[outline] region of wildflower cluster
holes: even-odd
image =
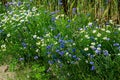
[[[106,78],[105,74],[108,74],[108,71],[115,75],[118,70],[120,65],[118,63],[120,61],[119,57],[120,53],[120,28],[118,28],[114,27],[113,23],[110,19],[109,24],[105,24],[101,26],[95,21],[96,22],[90,22],[86,16],[80,13],[80,17],[75,17],[71,19],[67,18],[64,17],[67,15],[61,14],[56,14],[60,12],[61,11],[55,11],[50,13],[49,11],[45,11],[43,7],[37,8],[33,6],[31,7],[32,0],[30,0],[30,4],[23,2],[19,2],[21,1],[8,3],[7,2],[6,7],[9,8],[6,13],[4,13],[0,14],[0,20],[1,18],[0,27],[0,53],[2,54],[13,55],[14,58],[18,60],[18,62],[25,62],[23,63],[35,62],[38,64],[43,65],[48,68],[47,72],[50,73],[54,74],[57,78],[61,80],[63,78],[67,80],[71,79],[76,80],[76,77],[81,79],[85,76],[91,78],[91,76],[96,76],[93,73]],[[73,8],[73,14],[77,14],[76,12],[76,8]],[[62,6],[62,1],[60,0],[59,0],[58,4]],[[110,70],[110,69],[114,68],[114,71]],[[116,65],[117,64],[117,67],[113,67]],[[43,66],[43,70],[44,72],[44,68]],[[120,74],[119,72],[116,74]],[[95,79],[99,80],[99,78]]]

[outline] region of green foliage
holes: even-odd
[[[18,73],[18,78],[22,76],[22,80],[79,80],[77,79],[84,80],[116,80],[120,79],[119,74],[120,76],[120,67],[119,69],[120,63],[119,65],[120,59],[120,28],[117,28],[112,20],[109,20],[108,22],[100,24],[98,20],[94,20],[93,17],[94,14],[87,14],[87,15],[82,13],[75,15],[72,19],[65,15],[60,11],[57,11],[51,12],[51,10],[46,10],[46,6],[45,5],[35,6],[35,3],[29,2],[18,3],[14,2],[13,5],[10,5],[8,11],[0,14],[0,62],[5,62],[9,63],[10,67],[10,71],[14,71],[21,72],[21,73]],[[22,73],[22,68],[23,69],[27,72]],[[28,70],[25,67],[30,66]],[[47,4],[47,0],[46,2],[43,4]]]
[[[1,3],[3,2],[0,2],[0,14],[6,12],[5,6]]]
[[[32,75],[31,73],[31,79],[38,80],[44,80],[42,79],[47,80],[48,80],[48,76],[49,75],[45,74],[45,70],[46,70],[44,66],[40,66],[39,64],[36,64],[32,66],[32,73],[31,71]]]

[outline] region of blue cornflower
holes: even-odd
[[[93,65],[95,63],[91,61],[90,64]]]
[[[60,39],[59,38],[59,43],[64,43],[64,40]]]
[[[71,25],[67,25],[66,28],[69,28],[70,26]]]
[[[53,27],[50,26],[49,29],[50,27],[51,31],[55,30],[57,28]]]
[[[51,11],[50,15],[53,15],[61,11],[59,10],[56,11],[52,12]]]
[[[111,38],[106,38],[107,41],[111,40],[109,39]]]
[[[80,60],[80,58],[76,58],[76,60]]]
[[[18,6],[19,6],[23,3],[21,1],[18,1]]]
[[[64,4],[62,2],[62,0],[58,0],[58,4],[60,5]]]
[[[110,23],[108,22],[104,23],[107,25],[110,25]]]
[[[97,47],[101,47],[103,45],[99,44],[98,43]]]
[[[78,28],[79,31],[82,31],[84,29],[82,28]]]
[[[51,47],[51,45],[49,45],[45,48],[48,49],[52,48]]]
[[[24,42],[22,42],[22,45],[25,49],[27,46],[28,45]]]
[[[62,42],[60,45],[60,48],[64,48],[65,46],[64,42],[63,44]]]
[[[51,17],[53,18],[50,20],[54,22],[56,19],[55,17]]]
[[[77,8],[73,8],[72,11],[73,14],[76,14],[77,10]]]
[[[68,22],[71,22],[71,20],[68,20]]]
[[[75,59],[78,57],[75,55],[71,56]]]
[[[119,46],[119,43],[114,43],[113,46]]]
[[[23,58],[19,58],[19,61],[23,61],[25,59]]]
[[[25,5],[29,8],[30,8],[30,4]]]
[[[50,60],[47,62],[51,65],[55,62],[52,61]]]
[[[120,45],[118,48],[119,52],[120,50]]]
[[[73,43],[73,42],[72,38],[71,40],[68,40],[68,42]]]
[[[35,61],[37,58],[38,60],[38,56],[34,56]]]
[[[109,54],[107,50],[103,50],[104,55],[106,56],[110,55]]]
[[[4,30],[0,30],[0,33],[4,32],[2,31]]]
[[[61,51],[57,49],[56,52],[57,52]]]
[[[96,54],[100,54],[101,52],[101,50],[96,49],[95,52]]]
[[[59,64],[59,67],[62,68],[63,64]]]
[[[63,56],[64,55],[64,51],[59,52],[60,55]]]
[[[5,6],[7,9],[9,5],[9,3],[6,3]]]
[[[114,34],[118,34],[120,32],[115,31],[117,32],[114,32]]]
[[[48,51],[47,54],[51,54],[52,53]]]
[[[61,34],[59,32],[56,37],[55,35],[54,38],[56,38],[56,39],[60,37]]]
[[[51,12],[51,15],[55,14],[55,12]]]
[[[98,49],[95,47],[91,47],[92,50],[96,51]]]
[[[85,25],[84,28],[84,30],[87,30],[88,29]]]
[[[73,47],[72,52],[75,52],[76,50],[76,48],[74,48]]]
[[[95,55],[90,55],[90,58],[93,58],[94,56]]]
[[[90,38],[91,40],[95,40],[94,36],[90,36]]]
[[[95,70],[95,66],[92,66],[91,69],[92,71]]]

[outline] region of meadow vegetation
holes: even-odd
[[[119,80],[120,78],[120,28],[118,24],[120,23],[119,14],[118,0],[107,0],[94,0],[96,1],[88,0],[78,0],[77,4],[74,8],[75,0],[71,2],[68,0],[68,6],[67,15],[62,4],[63,4],[61,0],[32,0],[28,1],[28,0],[15,1],[11,2],[10,0],[5,5],[0,2],[0,65],[7,64],[10,66],[9,71],[14,71],[17,75],[15,80]]]

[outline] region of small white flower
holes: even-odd
[[[93,33],[96,33],[96,30],[93,30]]]
[[[120,56],[120,53],[118,53],[118,56]]]
[[[48,43],[50,40],[51,39],[47,39]]]
[[[88,48],[84,48],[85,51],[88,51],[90,49]]]
[[[44,42],[44,39],[41,39],[41,42]]]
[[[66,15],[62,14],[59,16],[63,17]]]
[[[33,6],[32,11],[36,11],[37,9],[38,8],[34,7]]]
[[[95,40],[98,40],[98,38],[95,38]]]
[[[59,43],[57,42],[54,43],[55,45]]]
[[[85,35],[85,38],[89,39],[90,37],[87,35]]]
[[[37,37],[37,39],[40,39],[40,37]]]
[[[100,46],[99,48],[98,46],[97,50],[101,50]]]
[[[81,29],[80,33],[84,33],[85,31],[86,30]]]
[[[90,46],[91,49],[94,49],[96,47],[94,46]]]
[[[50,37],[50,33],[49,33],[44,36],[46,37]]]
[[[91,45],[95,45],[95,42],[92,42]]]
[[[76,45],[74,42],[73,45]]]
[[[113,24],[113,21],[111,20],[108,21],[112,24]]]
[[[88,60],[84,61],[87,63],[88,63]]]
[[[36,49],[36,52],[39,52],[39,49]]]
[[[57,18],[55,19],[59,19],[60,15],[59,15],[55,17]]]
[[[42,44],[41,46],[46,46],[46,44]]]
[[[88,26],[92,26],[92,22],[90,22],[89,21]]]
[[[27,78],[30,78],[29,74],[28,76],[27,74]]]
[[[106,30],[106,33],[112,33],[108,30]]]
[[[107,37],[103,37],[104,40],[108,38]]]
[[[6,45],[4,44],[2,45],[1,46],[2,51],[6,51]]]
[[[96,21],[99,21],[99,19],[96,19]]]
[[[120,32],[120,27],[118,29]]]
[[[4,44],[0,46],[2,47],[0,48],[6,48],[6,45]]]
[[[38,16],[41,15],[37,13],[36,15]]]
[[[68,55],[69,53],[67,51],[65,55]]]
[[[35,44],[39,46],[41,43],[40,41]]]
[[[33,35],[33,38],[37,38],[37,35]]]
[[[102,35],[99,33],[98,32],[97,37],[100,37]]]
[[[104,37],[101,39],[109,41],[111,39],[107,37]]]
[[[8,37],[12,36],[9,34],[11,33],[7,34],[7,38]]]
[[[100,29],[103,31],[105,31],[105,29],[103,28]]]
[[[20,20],[21,23],[25,21],[24,20]]]

